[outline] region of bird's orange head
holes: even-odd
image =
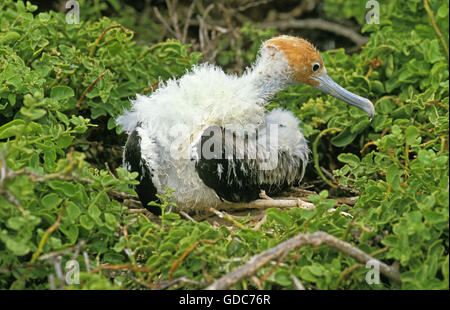
[[[287,73],[294,82],[306,84],[316,88],[339,99],[357,107],[367,112],[372,120],[374,113],[374,107],[370,100],[352,93],[343,88],[332,80],[327,73],[322,57],[314,46],[306,40],[291,36],[284,35],[272,38],[264,42],[263,48],[269,51],[269,55],[274,55],[278,52],[282,52],[287,63],[289,69]]]
[[[265,47],[269,49],[276,49],[282,51],[287,59],[291,70],[290,74],[292,79],[300,83],[306,84],[315,87],[319,86],[319,82],[312,77],[325,71],[322,57],[314,46],[306,40],[291,36],[284,35],[282,36],[274,37],[265,42]]]

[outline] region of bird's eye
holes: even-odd
[[[312,71],[315,72],[319,70],[320,68],[320,63],[316,62],[317,63],[314,63],[312,67]]]

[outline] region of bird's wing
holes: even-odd
[[[289,180],[288,175],[292,175],[294,170],[294,179],[300,181],[302,174],[303,161],[283,148],[277,148],[271,153],[266,143],[267,133],[266,128],[252,133],[231,131],[218,126],[208,126],[202,132],[201,137],[193,148],[193,158],[196,170],[200,178],[206,185],[214,190],[220,198],[232,202],[248,202],[259,198],[260,191],[264,190],[269,194],[274,194],[291,185],[293,180]]]
[[[152,181],[151,167],[149,167],[148,162],[142,157],[141,148],[141,138],[139,135],[139,126],[130,134],[126,143],[124,151],[124,167],[130,172],[136,172],[139,174],[137,180],[141,183],[133,187],[136,191],[143,206],[156,215],[162,214],[160,208],[153,206],[148,206],[148,202],[157,200],[156,194],[157,190]]]

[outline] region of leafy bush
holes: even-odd
[[[358,55],[347,56],[342,50],[330,51],[324,55],[329,74],[351,90],[375,100],[376,114],[372,122],[360,111],[332,98],[328,100],[311,98],[311,89],[301,86],[279,94],[277,102],[297,112],[304,125],[306,136],[317,139],[328,133],[339,132],[330,139],[330,143],[322,143],[318,148],[322,147],[321,162],[326,161],[325,154],[336,148],[337,159],[345,165],[330,162],[331,167],[341,166],[333,172],[341,185],[360,191],[360,198],[354,206],[355,216],[354,221],[370,227],[370,231],[362,230],[359,241],[366,242],[378,234],[387,233],[380,244],[390,247],[383,257],[401,262],[403,288],[448,288],[448,233],[449,195],[448,143],[449,119],[448,44],[448,2],[441,3],[437,1],[430,3],[435,12],[433,17],[443,36],[443,43],[439,38],[421,1],[409,2],[406,7],[402,1],[392,1],[388,3],[380,3],[381,24],[364,25],[363,31],[371,33],[370,41]],[[361,17],[360,7],[352,8],[348,1],[343,13],[349,17],[352,13]],[[326,5],[330,11],[340,5],[344,1],[327,1]],[[341,154],[342,148],[354,152]],[[297,102],[305,102],[300,108]]]
[[[340,49],[323,53],[329,74],[338,82],[350,90],[374,100],[377,114],[371,123],[361,111],[304,86],[292,87],[276,95],[270,107],[283,106],[295,112],[302,121],[305,134],[313,146],[316,162],[333,170],[333,178],[324,175],[318,164],[311,163],[309,177],[326,179],[318,187],[327,190],[309,197],[316,206],[315,210],[292,209],[284,211],[273,208],[266,211],[267,220],[259,230],[253,230],[249,217],[241,220],[232,228],[185,220],[177,214],[164,212],[159,220],[150,220],[145,214],[130,211],[122,198],[135,192],[129,188],[136,176],[116,167],[113,161],[110,172],[103,164],[109,151],[108,145],[119,145],[124,139],[112,119],[129,105],[129,98],[138,93],[149,93],[157,87],[158,81],[179,76],[200,60],[201,55],[173,40],[144,46],[135,44],[132,31],[107,18],[68,25],[63,14],[53,12],[34,14],[36,7],[28,3],[3,1],[0,11],[0,287],[46,289],[53,286],[55,269],[72,259],[78,260],[81,271],[80,284],[70,284],[75,289],[145,288],[158,286],[169,278],[185,276],[200,283],[194,286],[181,283],[177,286],[200,288],[246,262],[253,256],[297,234],[323,230],[390,264],[398,261],[402,282],[401,286],[383,278],[380,284],[368,285],[365,280],[366,269],[355,263],[354,259],[325,246],[303,248],[286,256],[283,262],[261,268],[257,274],[264,289],[294,288],[293,274],[307,287],[321,289],[380,289],[384,288],[449,289],[448,222],[449,212],[448,183],[449,179],[448,152],[449,83],[448,78],[448,1],[410,1],[406,6],[400,1],[381,2],[381,24],[364,25],[363,31],[370,34],[370,41],[359,54],[347,55]],[[341,205],[338,212],[326,212],[337,206],[337,201],[328,197],[346,195],[349,187],[360,195],[354,206]],[[242,33],[255,42],[266,37],[271,31],[256,31],[249,25]],[[342,1],[330,0],[325,3],[327,13],[339,16],[335,9]],[[345,6],[344,17],[361,17],[360,8]],[[253,281],[243,279],[235,288],[258,287]],[[161,196],[163,211],[170,203],[169,194]],[[239,56],[250,62],[256,51],[256,43],[251,55]],[[224,65],[235,55],[222,54]],[[100,143],[102,148],[93,148],[94,143]],[[437,25],[432,26],[430,14]],[[429,2],[430,11],[423,6]]]

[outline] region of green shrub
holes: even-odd
[[[155,286],[167,278],[185,276],[201,283],[197,287],[181,283],[177,286],[199,288],[248,261],[253,256],[299,233],[325,231],[390,264],[398,262],[402,280],[401,286],[383,278],[380,284],[368,285],[365,280],[367,269],[356,264],[355,260],[327,247],[306,247],[288,255],[275,268],[270,264],[258,270],[257,277],[267,279],[261,284],[264,289],[294,288],[292,273],[307,287],[321,289],[449,289],[448,227],[449,213],[448,186],[448,110],[449,106],[448,57],[448,1],[428,1],[437,26],[433,28],[423,2],[381,1],[380,25],[364,25],[363,31],[370,33],[370,41],[359,54],[347,55],[342,49],[323,53],[329,74],[338,82],[350,90],[372,99],[376,106],[376,116],[371,123],[361,111],[304,86],[291,87],[275,97],[270,107],[282,106],[294,111],[302,121],[305,134],[315,149],[314,155],[320,164],[333,170],[334,179],[320,185],[329,190],[310,197],[317,209],[266,210],[267,220],[258,231],[252,230],[247,217],[235,229],[182,219],[178,214],[164,213],[159,221],[152,221],[143,214],[130,212],[123,200],[124,194],[135,194],[129,187],[136,176],[119,168],[109,171],[92,160],[109,152],[106,144],[92,154],[92,144],[98,142],[118,145],[120,131],[112,120],[129,105],[129,98],[138,93],[150,93],[159,80],[179,76],[200,60],[200,53],[187,53],[188,47],[172,41],[142,46],[135,43],[132,31],[107,18],[68,25],[63,14],[53,12],[34,14],[36,7],[28,3],[3,1],[0,9],[0,288],[50,289],[56,267],[74,259],[79,262],[81,283],[68,286],[75,289],[145,288]],[[337,201],[327,196],[347,195],[348,186],[361,194],[354,206],[342,205],[339,210],[350,214],[326,211],[336,206]],[[271,31],[254,31],[249,24],[242,33],[256,42],[266,37]],[[338,16],[334,9],[343,1],[330,0],[325,3],[325,11]],[[360,8],[346,7],[342,17],[360,17]],[[242,280],[235,288],[255,287],[251,280]],[[252,54],[241,55],[245,62],[252,61],[257,45],[253,44]],[[163,210],[169,203],[169,194],[161,196]],[[227,63],[236,55],[225,54]],[[61,256],[62,262],[55,261],[55,253]],[[435,30],[440,29],[442,41]]]
[[[350,56],[339,50],[327,52],[323,55],[329,74],[352,91],[372,99],[376,107],[376,115],[371,123],[361,111],[332,98],[327,100],[312,98],[310,88],[299,86],[279,94],[274,106],[285,105],[296,112],[303,123],[306,135],[317,142],[319,153],[314,154],[323,162],[329,160],[325,155],[331,153],[330,167],[341,167],[333,171],[340,185],[358,190],[361,196],[354,207],[355,221],[370,227],[370,231],[362,230],[359,238],[364,244],[378,234],[388,233],[380,244],[390,248],[382,257],[400,262],[402,273],[403,288],[448,288],[449,169],[448,143],[449,139],[448,2],[434,1],[430,3],[436,24],[443,36],[443,43],[433,26],[422,1],[408,2],[408,6],[401,1],[380,2],[380,24],[365,25],[362,30],[371,34],[370,41],[359,54]],[[363,15],[360,7],[351,7],[348,1],[341,13],[346,17]],[[326,1],[325,8],[336,15],[335,9],[345,1]],[[338,132],[327,142],[318,140],[323,135]],[[335,153],[341,164],[334,162]],[[301,107],[297,102],[305,102]]]

